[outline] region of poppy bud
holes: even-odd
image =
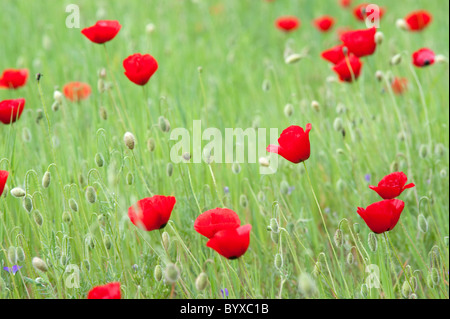
[[[383,79],[384,75],[382,71],[378,70],[377,70],[375,74],[375,78],[379,81],[381,82]]]
[[[346,112],[346,108],[344,104],[340,103],[338,103],[336,107],[336,112],[339,114],[344,114]]]
[[[33,208],[33,205],[31,197],[28,195],[24,197],[23,198],[23,203],[22,203],[24,208],[30,213]]]
[[[70,259],[67,255],[66,256],[65,254],[60,257],[60,262],[61,266],[65,266],[69,263]]]
[[[197,290],[200,291],[204,290],[205,289],[208,282],[208,278],[206,273],[202,272],[196,279],[195,284]]]
[[[377,45],[379,45],[383,42],[384,38],[384,34],[381,32],[379,31],[375,33],[375,41]]]
[[[431,278],[432,282],[434,285],[438,285],[440,281],[440,277],[439,272],[436,268],[432,268],[431,271]]]
[[[442,178],[446,178],[447,176],[447,170],[446,169],[442,169],[440,172],[440,177]]]
[[[318,277],[320,275],[321,271],[322,265],[320,261],[317,261],[315,264],[312,274],[316,277]]]
[[[190,161],[191,156],[189,152],[185,152],[182,156],[185,161],[188,162]]]
[[[292,116],[292,115],[294,111],[293,105],[291,104],[286,104],[285,108],[284,109],[284,113],[286,117],[288,117]]]
[[[423,214],[420,214],[418,217],[418,227],[421,232],[426,233],[427,233],[428,229],[428,223],[426,219]]]
[[[50,184],[51,180],[51,175],[49,171],[46,171],[43,176],[42,181],[42,187],[44,188],[48,188]]]
[[[405,132],[402,131],[397,134],[397,139],[402,142],[404,141],[406,137]]]
[[[86,199],[89,203],[94,204],[96,202],[97,198],[96,190],[92,186],[88,186],[86,189],[85,195]]]
[[[95,247],[95,241],[92,235],[91,234],[87,234],[89,235],[86,235],[85,240],[85,247],[90,250],[94,249]]]
[[[102,106],[102,107],[99,108],[99,114],[101,119],[103,120],[107,120],[107,116],[108,117],[106,108]]]
[[[402,286],[401,291],[404,298],[409,298],[409,297],[412,292],[410,284],[407,280],[405,280]]]
[[[435,155],[439,157],[441,157],[445,155],[446,148],[445,147],[442,143],[438,143],[437,145],[436,143],[435,150]]]
[[[239,174],[241,170],[241,168],[239,164],[240,163],[233,163],[232,166],[232,172],[235,174]]]
[[[278,270],[282,270],[281,269],[283,265],[283,259],[281,254],[277,253],[275,256],[274,264],[276,269]]]
[[[8,249],[8,259],[11,264],[14,265],[17,263],[17,259],[16,248],[14,246],[10,246]]]
[[[154,139],[153,138],[149,138],[151,139],[148,139],[147,143],[147,147],[150,152],[153,152],[155,150],[156,144]]]
[[[24,262],[26,257],[25,254],[25,253],[22,247],[17,247],[16,250],[17,261],[20,262]]]
[[[357,234],[361,233],[360,232],[360,227],[359,223],[354,223],[353,226],[354,232]]]
[[[395,55],[391,58],[390,63],[392,65],[397,65],[401,62],[402,58],[401,54],[397,54]]]
[[[415,293],[411,293],[413,294],[410,294],[409,299],[417,299],[417,295]]]
[[[304,56],[301,54],[295,53],[294,53],[287,55],[285,58],[285,63],[288,64],[293,64],[301,60]]]
[[[347,256],[347,258],[346,259],[348,264],[351,265],[353,264],[354,260],[354,256],[352,252],[350,252]]]
[[[26,193],[22,188],[16,187],[11,190],[11,195],[17,198],[23,197],[27,194]]]
[[[271,218],[270,221],[270,226],[271,230],[275,233],[278,233],[279,231],[279,226],[278,222],[276,218]]]
[[[166,168],[166,172],[168,177],[171,177],[173,173],[173,165],[172,163],[168,163]]]
[[[43,221],[43,217],[39,210],[35,210],[33,213],[33,216],[35,221],[38,226],[42,226],[44,219]]]
[[[63,222],[68,223],[66,224],[70,224],[72,220],[72,217],[70,212],[69,211],[65,211],[64,213],[63,211],[62,218]]]
[[[133,150],[135,146],[135,138],[133,134],[129,132],[126,132],[124,135],[124,142],[127,147],[131,150]]]
[[[427,157],[429,153],[429,149],[428,145],[424,144],[423,143],[420,147],[419,151],[419,155],[421,158],[425,158]]]
[[[71,198],[70,200],[69,198],[69,207],[73,210],[71,211],[77,212],[78,210],[78,205],[75,199]]]
[[[299,278],[298,287],[299,291],[304,295],[307,297],[311,297],[312,296],[316,293],[317,289],[314,279],[307,273],[302,273]]]
[[[334,120],[333,127],[336,131],[342,131],[343,127],[343,122],[341,118],[339,117],[338,117]]]
[[[319,110],[320,112],[320,106],[319,102],[318,102],[314,100],[311,102],[311,106],[314,110],[318,112]]]
[[[104,68],[102,68],[98,73],[99,78],[104,79],[106,78],[107,72],[106,74],[106,69]]]
[[[336,184],[336,187],[339,192],[340,192],[344,191],[346,184],[344,180],[340,179],[339,179]]]
[[[270,90],[271,84],[270,86],[270,81],[267,79],[266,78],[263,82],[262,86],[262,90],[266,92]]]
[[[397,20],[396,21],[396,27],[399,29],[403,30],[407,30],[408,28],[406,21],[403,19],[399,19]]]
[[[48,267],[46,263],[41,259],[37,257],[34,257],[32,260],[32,264],[35,269],[42,272],[46,272],[48,271]]]
[[[155,29],[155,25],[152,23],[150,23],[146,25],[145,30],[147,34],[149,34],[153,33]]]
[[[343,243],[343,235],[342,230],[338,228],[335,233],[334,237],[334,241],[337,247],[341,247]]]
[[[24,127],[22,131],[22,138],[24,142],[29,143],[31,141],[32,137],[30,130],[26,127]]]
[[[257,198],[259,202],[264,202],[266,198],[265,199],[265,194],[261,191],[259,191],[257,195]]]
[[[369,233],[368,238],[368,244],[369,248],[372,252],[376,252],[377,248],[377,239],[375,234],[373,233]]]
[[[105,160],[104,159],[103,155],[101,153],[97,153],[95,156],[95,162],[98,167],[103,167],[104,165]]]
[[[162,274],[162,269],[160,265],[156,265],[154,272],[154,277],[157,282],[161,281],[163,273]]]
[[[248,205],[248,200],[246,195],[244,194],[243,193],[240,197],[239,203],[240,201],[240,205],[242,208],[246,208]]]
[[[106,89],[104,80],[100,78],[100,79],[97,80],[97,88],[99,92],[99,93],[103,93],[105,90]]]
[[[264,167],[269,167],[270,165],[269,160],[265,157],[260,157],[259,160],[259,164]]]
[[[171,263],[167,265],[164,275],[165,275],[165,280],[171,284],[174,284],[178,279],[180,275],[180,272],[178,268],[175,264]]]
[[[166,251],[169,249],[170,243],[170,236],[165,230],[162,234],[162,242],[163,246]]]
[[[56,101],[52,104],[51,108],[53,112],[55,112],[59,110],[60,103]]]
[[[134,181],[134,174],[132,172],[128,172],[126,177],[126,181],[127,185],[132,185]]]

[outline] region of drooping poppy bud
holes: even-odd
[[[250,233],[252,226],[249,224],[232,229],[227,229],[219,231],[208,241],[206,245],[214,250],[226,258],[230,259],[234,259],[238,258],[244,254],[247,250],[250,242]]]
[[[117,34],[121,28],[121,26],[118,21],[112,20],[98,20],[96,24],[90,27],[82,29],[81,33],[87,37],[91,41],[95,43],[100,44],[107,42],[113,39]]]
[[[154,195],[153,197],[150,197],[139,200],[135,205],[129,207],[128,214],[132,223],[138,227],[148,231],[164,228],[169,220],[176,201],[175,197],[169,196]]]
[[[333,69],[338,75],[340,80],[343,81],[348,82],[352,82],[354,78],[355,80],[359,77],[362,65],[362,63],[359,59],[359,58],[353,55],[350,55],[349,57],[342,60],[337,64],[333,67]]]
[[[348,52],[353,54],[357,57],[361,57],[373,54],[376,48],[375,36],[376,32],[376,28],[372,26],[372,28],[360,30],[350,31],[346,32],[341,35],[341,39],[344,45],[348,48]]]
[[[89,84],[75,81],[76,82],[70,82],[64,85],[63,90],[63,92],[66,98],[71,101],[76,102],[87,99],[90,96],[91,92],[91,88]]]
[[[27,81],[28,75],[28,70],[26,69],[5,69],[0,77],[0,88],[11,89],[16,89],[25,85]]]
[[[9,173],[8,171],[0,170],[0,196],[1,196],[4,190],[6,184],[7,178],[8,180]]]
[[[335,22],[334,18],[328,15],[326,15],[321,17],[320,17],[313,20],[313,23],[316,28],[320,31],[322,32],[326,32],[330,30],[334,24]]]
[[[88,294],[87,299],[121,299],[121,294],[120,283],[118,282],[112,282],[114,283],[109,283],[105,285],[99,286],[97,286],[90,290]]]
[[[280,136],[278,140],[279,145],[268,145],[267,150],[269,152],[276,153],[293,163],[299,163],[306,160],[310,157],[310,148],[309,133],[312,127],[309,122],[306,126],[304,131],[302,127],[294,125],[290,126],[283,131]]]
[[[345,59],[344,49],[345,45],[339,45],[327,50],[326,50],[321,53],[322,58],[334,64],[336,64]]]
[[[370,229],[375,233],[379,234],[388,231],[392,230],[396,225],[398,221],[403,210],[405,204],[403,201],[396,199],[389,199],[377,202],[370,205],[365,209],[358,207],[357,212],[365,222]]]
[[[127,57],[123,62],[123,66],[125,70],[124,74],[126,75],[129,80],[138,85],[144,85],[148,82],[152,75],[156,72],[158,68],[158,64],[155,58],[149,54],[143,54],[137,53]]]
[[[401,78],[395,77],[391,83],[391,87],[393,92],[396,94],[401,94],[406,90],[408,85],[408,81],[407,78]]]
[[[427,48],[422,48],[412,54],[412,60],[413,64],[417,67],[423,67],[428,66],[434,64],[435,60],[435,53],[431,50]]]
[[[214,208],[216,209],[209,210],[203,213],[198,216],[194,223],[194,229],[200,234],[208,238],[212,238],[218,231],[229,229],[235,229],[239,227],[241,222],[237,214],[233,210],[225,208]]]
[[[384,199],[390,199],[394,198],[398,196],[406,189],[414,187],[414,183],[410,183],[406,185],[407,180],[407,176],[402,172],[395,172],[385,176],[379,183],[377,187],[370,185],[369,188],[375,191]]]
[[[300,26],[300,22],[299,19],[293,16],[285,16],[278,18],[275,23],[276,27],[282,31],[285,32],[291,32],[295,30]]]
[[[25,104],[25,99],[23,98],[19,98],[17,99],[13,99],[0,101],[0,122],[7,124],[13,123],[20,118],[21,115],[23,111]]]
[[[424,10],[420,10],[412,12],[405,17],[404,20],[405,21],[407,26],[407,30],[415,32],[420,31],[427,27],[430,23],[432,21],[432,17],[430,13]]]

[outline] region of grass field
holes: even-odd
[[[339,43],[337,28],[365,29],[365,24],[354,17],[350,8],[342,8],[337,0],[276,0],[272,2],[256,0],[52,1],[0,0],[0,72],[8,68],[27,68],[30,74],[26,85],[16,90],[0,89],[0,101],[22,97],[27,100],[21,119],[10,125],[0,124],[0,169],[10,172],[6,190],[0,198],[0,267],[23,266],[16,274],[0,269],[0,298],[85,298],[92,287],[120,281],[122,298],[222,298],[226,288],[230,298],[366,298],[387,299],[410,298],[449,298],[449,258],[449,84],[448,61],[421,68],[412,65],[411,54],[424,46],[449,59],[449,2],[441,0],[376,1],[387,10],[379,23],[384,39],[373,54],[364,58],[360,77],[352,83],[339,82],[329,63],[320,57],[321,52]],[[277,128],[279,133],[290,125],[313,124],[310,134],[311,158],[297,165],[280,157],[276,174],[261,175],[259,163],[172,163],[169,150],[177,142],[170,139],[170,130],[183,127],[192,132],[194,120],[202,120],[202,128]],[[243,224],[252,224],[249,249],[240,259],[228,260],[206,245],[207,240],[192,228],[200,212],[224,206],[236,211]],[[393,171],[403,171],[416,186],[400,195],[406,206],[394,230],[375,236],[355,211],[381,199],[369,187]],[[176,196],[176,203],[168,225],[161,231],[142,231],[130,222],[127,209],[139,200],[156,194]],[[151,54],[158,62],[159,68],[143,88],[126,79],[121,61],[136,52]],[[115,38],[104,45],[93,43],[81,34],[81,29],[92,25],[98,20],[117,20],[123,26]],[[53,109],[55,91],[72,81],[87,82],[93,89],[87,100],[74,102],[64,99],[58,110]],[[410,32],[396,28],[396,20],[419,8],[428,10],[434,21],[421,32]],[[297,15],[302,25],[293,32],[283,33],[273,23],[282,15]],[[315,17],[330,14],[337,20],[331,32],[321,33],[310,24]],[[76,3],[80,11],[80,28],[66,28],[66,5]],[[389,84],[393,77],[407,77],[409,85],[403,94],[394,94]],[[306,56],[295,64],[286,64],[283,55],[287,44],[294,51]],[[124,143],[124,133],[131,132],[137,142],[132,151]],[[368,286],[372,268],[379,274],[380,288]],[[47,263],[48,271],[40,271],[31,264],[35,256]],[[106,69],[106,92],[98,89],[99,71]],[[174,283],[164,278],[175,264],[180,276]],[[96,203],[87,201],[86,191],[90,185],[95,189]],[[17,187],[26,191],[25,197],[14,197],[10,191]],[[334,241],[336,229],[342,229],[342,245]],[[401,54],[401,62],[394,66],[390,62],[394,55]],[[201,273],[206,273],[206,285],[196,280]],[[374,75],[378,70],[385,76],[379,82]]]

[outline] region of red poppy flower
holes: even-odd
[[[119,282],[112,282],[114,283],[109,283],[105,285],[99,286],[97,286],[90,290],[88,294],[88,299],[121,299],[121,295],[120,284]]]
[[[16,89],[25,85],[27,81],[28,75],[28,70],[26,69],[7,69],[5,70],[4,70],[0,78],[0,88],[7,88]]]
[[[194,223],[194,229],[199,233],[207,238],[211,238],[219,231],[227,229],[234,229],[239,227],[241,222],[238,216],[235,212],[230,209],[224,208],[214,208],[216,209],[209,210],[203,213],[198,216]]]
[[[345,56],[343,51],[344,45],[339,45],[327,50],[326,50],[321,53],[322,58],[334,64],[336,64],[345,59]]]
[[[125,74],[129,80],[136,84],[141,85],[145,85],[149,80],[151,76],[155,73],[158,68],[158,64],[154,57],[149,54],[142,55],[138,53],[131,55],[122,62],[125,69],[124,75]]]
[[[175,197],[171,196],[154,195],[153,197],[150,197],[139,200],[135,205],[129,207],[128,214],[132,223],[138,227],[148,231],[164,228],[168,222],[176,201]]]
[[[353,0],[339,0],[340,5],[345,8],[350,6],[352,1]]]
[[[234,229],[227,229],[219,231],[207,242],[207,246],[213,249],[221,255],[229,259],[234,259],[238,258],[244,254],[247,250],[250,242],[250,233],[252,226],[248,224]]]
[[[8,171],[0,170],[0,196],[1,196],[4,190],[6,184],[7,178],[8,180],[9,173]]]
[[[395,172],[385,176],[379,183],[377,187],[370,185],[369,188],[375,191],[384,199],[392,199],[398,196],[406,189],[414,187],[415,185],[414,183],[410,183],[406,185],[407,180],[407,176],[402,172]]]
[[[354,8],[353,13],[356,18],[361,21],[364,21],[365,19],[366,18],[372,14],[374,10],[367,9],[367,6],[370,4],[365,3],[363,4],[361,4]],[[381,19],[385,12],[385,10],[383,7],[379,7],[379,18]]]
[[[268,145],[267,150],[269,152],[276,153],[283,157],[287,160],[293,163],[299,163],[306,160],[310,157],[310,148],[309,133],[312,127],[310,123],[308,123],[305,128],[305,132],[302,127],[294,125],[290,126],[283,131],[280,136],[278,140],[279,145]]]
[[[23,98],[20,98],[16,99],[4,100],[0,102],[0,122],[7,124],[13,123],[20,118],[21,115],[23,111],[25,104],[25,99]]]
[[[403,201],[396,199],[387,199],[374,203],[370,205],[365,209],[358,207],[357,212],[365,222],[370,229],[375,233],[379,234],[388,231],[392,230],[396,225],[398,221],[403,210],[405,204]]]
[[[408,81],[407,78],[401,78],[395,77],[392,82],[391,85],[392,91],[396,94],[401,94],[406,90],[408,85]]]
[[[276,20],[275,25],[281,30],[285,32],[290,32],[296,29],[300,26],[300,22],[299,19],[293,16],[283,16],[285,17],[281,17]]]
[[[423,67],[428,66],[434,64],[435,60],[435,53],[431,50],[427,48],[421,48],[421,49],[417,51],[412,54],[412,61],[415,66],[419,67]]]
[[[359,77],[362,65],[362,63],[359,59],[359,58],[353,55],[350,55],[349,57],[342,60],[333,67],[333,69],[338,75],[340,80],[343,81],[348,82],[352,82],[354,77],[355,80]],[[351,68],[351,70],[350,71],[349,64]]]
[[[315,26],[319,31],[324,32],[328,31],[334,24],[335,22],[334,18],[330,16],[326,15],[325,15],[314,20],[313,22]]]
[[[349,53],[353,53],[357,57],[361,57],[373,54],[376,48],[376,44],[375,39],[376,28],[374,27],[368,29],[358,30],[346,32],[340,36],[343,43],[348,49]]]
[[[113,39],[117,34],[121,28],[121,26],[118,21],[112,20],[99,20],[96,24],[87,28],[85,28],[80,32],[84,35],[91,41],[95,43],[101,44],[109,41]]]
[[[410,31],[420,31],[427,27],[430,22],[432,21],[432,17],[430,13],[424,10],[418,10],[420,11],[416,11],[412,12],[405,17],[405,21]]]
[[[86,99],[90,96],[91,92],[91,88],[89,84],[81,82],[71,82],[66,84],[63,88],[63,92],[66,98],[70,100],[75,102]]]

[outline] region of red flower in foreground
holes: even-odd
[[[17,99],[13,99],[0,101],[0,122],[7,124],[13,123],[20,118],[21,115],[23,111],[25,104],[25,100],[24,98],[21,98]]]
[[[373,54],[376,48],[376,44],[375,39],[376,28],[374,27],[368,29],[358,30],[346,32],[340,36],[343,43],[348,49],[349,53],[353,53],[357,57],[361,57]]]
[[[313,22],[315,26],[319,31],[324,32],[328,31],[334,24],[335,22],[334,18],[330,16],[326,15],[325,15],[314,20]]]
[[[392,91],[396,94],[401,94],[406,90],[408,85],[408,81],[407,78],[401,78],[395,77],[392,82],[391,85]]]
[[[244,254],[247,250],[250,242],[250,233],[252,226],[248,224],[234,229],[227,229],[219,231],[207,242],[207,246],[213,249],[221,255],[229,259],[234,259],[238,258]]]
[[[293,125],[285,129],[281,134],[278,140],[279,145],[268,145],[267,150],[269,152],[276,153],[283,157],[287,160],[293,163],[299,163],[306,160],[310,157],[310,148],[309,133],[312,127],[310,123],[308,123],[305,128],[305,132],[302,127]]]
[[[81,82],[71,82],[66,84],[63,88],[63,92],[65,96],[68,100],[76,102],[82,100],[86,99],[90,96],[91,92],[91,88],[89,84]]]
[[[414,183],[410,183],[406,185],[407,180],[407,176],[402,172],[395,172],[385,176],[379,183],[377,187],[370,185],[369,188],[375,191],[384,199],[392,199],[398,196],[406,189],[414,187],[415,185]]]
[[[298,28],[300,24],[300,23],[299,19],[293,16],[283,16],[285,17],[281,17],[276,20],[275,25],[281,30],[285,32],[290,32]]]
[[[16,89],[25,85],[27,81],[28,75],[28,70],[26,69],[7,69],[5,70],[4,70],[0,78],[0,88],[15,89]]]
[[[322,58],[334,64],[336,64],[343,60],[345,57],[343,50],[344,46],[345,45],[339,45],[327,50],[326,50],[321,53]]]
[[[141,85],[145,85],[149,80],[151,76],[155,73],[158,68],[158,64],[154,57],[149,54],[142,55],[138,53],[131,55],[122,62],[125,69],[124,75],[125,74],[129,80],[136,84]]]
[[[342,60],[333,67],[333,69],[338,75],[340,80],[343,81],[348,82],[352,82],[354,78],[355,80],[359,77],[362,65],[362,63],[359,59],[359,58],[353,55],[350,55],[349,57]],[[351,68],[351,70],[350,71],[349,64]]]
[[[432,21],[432,17],[430,13],[424,10],[418,10],[420,11],[416,11],[412,12],[405,17],[405,21],[408,27],[408,30],[413,31],[420,31],[427,27],[430,22]]]
[[[119,282],[112,282],[114,283],[109,283],[101,286],[97,286],[90,290],[88,294],[88,299],[121,299],[121,295],[120,284]]]
[[[117,34],[121,28],[121,26],[118,21],[112,20],[99,20],[96,24],[87,28],[85,28],[80,32],[84,35],[91,41],[95,43],[100,44],[107,42],[113,39]]]
[[[175,197],[169,196],[154,195],[153,197],[150,197],[139,200],[135,205],[129,207],[128,214],[132,223],[138,227],[148,231],[164,228],[169,220],[176,201]]]
[[[414,65],[418,67],[422,67],[434,64],[435,60],[435,53],[431,50],[427,48],[422,48],[412,54],[412,61]]]
[[[216,233],[222,230],[231,229],[235,229],[239,227],[241,222],[238,216],[235,212],[230,209],[224,208],[215,208],[207,211],[198,216],[194,223],[194,229],[199,233],[204,236],[208,238],[212,238]]]
[[[370,205],[365,209],[358,207],[357,212],[365,222],[370,229],[375,233],[379,234],[388,231],[392,230],[396,225],[398,221],[403,210],[405,204],[403,201],[396,199],[390,199],[377,202]]]
[[[372,14],[374,13],[374,9],[368,8],[366,7],[370,5],[366,3],[362,4],[361,4],[354,8],[353,13],[356,18],[361,21],[363,21]],[[385,12],[385,10],[383,7],[379,7],[379,18],[381,19]]]
[[[1,196],[4,190],[6,184],[7,178],[8,180],[9,173],[8,171],[0,170],[0,196]]]

